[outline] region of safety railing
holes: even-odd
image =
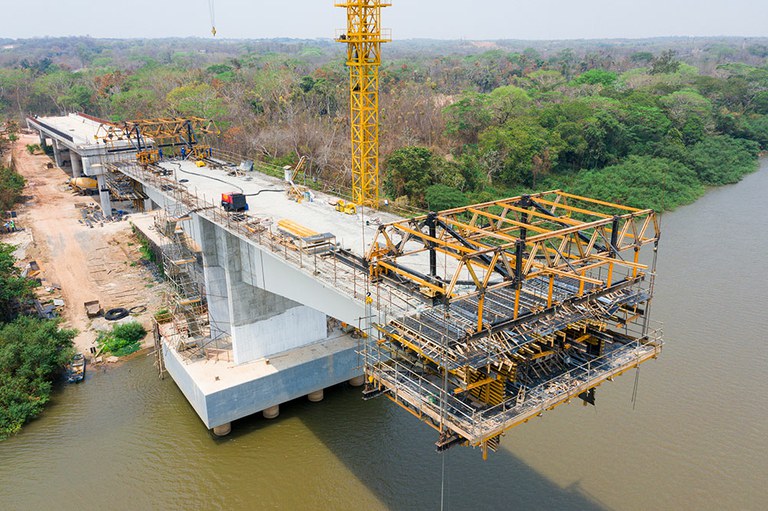
[[[661,327],[635,340],[616,348],[601,356],[571,368],[537,385],[525,389],[524,398],[520,399],[516,396],[508,397],[504,402],[486,409],[478,409],[469,405],[456,396],[452,387],[445,388],[445,381],[436,382],[417,372],[412,365],[407,365],[378,346],[365,351],[366,371],[382,384],[396,401],[408,403],[409,407],[420,414],[430,416],[434,422],[442,422],[452,429],[469,435],[469,441],[478,441],[502,432],[519,418],[537,415],[557,404],[572,399],[606,378],[625,371],[660,353],[663,345]]]

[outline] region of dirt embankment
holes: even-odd
[[[26,144],[37,143],[37,136],[22,135],[14,147],[17,172],[25,177],[27,185],[24,193],[27,199],[19,209],[19,224],[26,231],[8,236],[4,242],[22,245],[18,255],[26,262],[34,260],[40,265],[43,285],[39,292],[41,301],[61,297],[65,304],[60,313],[65,320],[64,325],[79,330],[75,342],[78,349],[87,353],[93,345],[99,331],[110,327],[103,318],[91,320],[86,316],[83,303],[92,300],[99,300],[104,310],[115,307],[147,306],[147,311],[134,317],[150,331],[151,314],[160,307],[163,286],[154,281],[149,271],[140,264],[139,242],[132,232],[129,221],[97,223],[90,227],[82,222],[82,208],[94,202],[94,197],[76,195],[66,183],[69,176],[58,167],[46,168],[51,159],[44,155],[32,155],[26,149]]]

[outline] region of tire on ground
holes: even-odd
[[[113,321],[121,319],[127,317],[129,314],[129,310],[125,308],[114,308],[109,310],[105,313],[104,318],[109,321]]]

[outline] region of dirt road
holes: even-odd
[[[47,156],[29,154],[25,145],[38,142],[37,136],[22,135],[14,147],[17,171],[28,180],[24,194],[29,197],[20,211],[19,224],[32,231],[33,241],[25,250],[26,261],[36,260],[42,269],[43,288],[56,284],[61,287],[61,291],[54,290],[53,294],[61,293],[65,306],[62,313],[66,326],[78,329],[80,333],[75,340],[77,348],[85,352],[93,345],[99,329],[110,327],[102,318],[92,321],[86,317],[83,305],[85,301],[98,299],[105,310],[114,307],[130,307],[146,305],[148,311],[135,318],[149,328],[151,324],[151,314],[161,305],[162,286],[154,282],[150,274],[140,263],[139,243],[133,234],[128,221],[97,223],[91,228],[81,222],[81,207],[95,201],[92,197],[75,195],[66,183],[68,175],[58,167],[46,168],[50,160]]]

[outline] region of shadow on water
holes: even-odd
[[[299,420],[333,456],[337,459],[388,509],[440,509],[442,475],[442,458],[434,449],[436,432],[385,398],[364,402],[359,391],[344,384],[326,390],[323,403],[312,403],[299,399],[281,406],[280,420]],[[561,488],[504,447],[507,440],[496,453],[489,453],[488,461],[482,461],[481,450],[461,447],[452,449],[445,454],[445,509],[502,509],[603,511],[609,509],[583,490],[578,482]],[[231,436],[221,442],[245,437],[276,423],[261,419],[258,415],[235,422]]]

